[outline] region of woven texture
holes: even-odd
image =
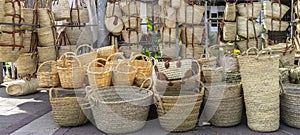
[[[246,51],[250,48],[257,47],[260,51],[262,48],[262,40],[261,38],[257,38],[257,40],[254,38],[250,38],[252,39],[244,40],[237,42],[236,43],[238,47],[241,52],[245,52]]]
[[[226,2],[225,8],[224,11],[224,19],[227,21],[235,21],[236,17],[236,3],[232,3]]]
[[[24,20],[23,24],[33,24],[34,14],[34,12],[32,8],[22,8],[21,11],[21,15]],[[24,30],[31,30],[34,28],[31,26],[21,26],[21,29]]]
[[[237,98],[241,96],[242,92],[242,88],[241,84],[229,83],[212,83],[210,84],[205,84],[206,88],[205,92],[205,96],[209,98],[224,99]]]
[[[84,98],[80,97],[76,97],[76,95],[74,94],[72,95],[60,94],[60,90],[54,89],[50,89],[49,95],[50,97],[50,101],[52,109],[53,116],[54,120],[58,125],[63,126],[68,126],[66,127],[74,126],[78,126],[86,123],[87,121],[87,119],[79,104],[81,101],[81,103],[84,102]]]
[[[165,74],[169,80],[174,79],[179,79],[183,77],[184,77],[184,73],[188,70],[192,68],[193,60],[189,59],[185,59],[181,60],[176,60],[164,62],[157,62],[155,66],[157,67],[157,71]]]
[[[262,9],[262,5],[261,2],[255,2],[251,3],[243,3],[237,4],[237,8],[239,15],[245,17],[253,19],[255,19],[259,17]],[[245,9],[246,7],[246,11]]]
[[[56,47],[54,46],[51,46],[47,47],[40,47],[36,48],[38,49],[39,62],[44,62],[52,60],[56,60],[57,59],[56,56],[57,52],[56,51]]]
[[[203,34],[205,29],[205,27],[201,26],[194,26],[192,27],[188,27],[182,28],[181,36],[183,44],[200,44],[202,41]]]
[[[253,21],[249,21],[246,17],[238,16],[237,19],[238,24],[237,27],[238,35],[242,36],[243,37],[249,39],[247,38],[251,38],[258,37],[261,33],[263,29],[263,28],[264,27],[259,24]]]
[[[267,30],[272,31],[285,31],[289,26],[289,22],[285,21],[272,20],[271,18],[264,18],[263,20],[264,24],[264,28]]]
[[[202,67],[203,76],[206,84],[207,83],[221,82],[223,78],[224,71],[223,67]]]
[[[112,75],[112,71],[108,68],[104,67],[104,65],[100,63],[103,67],[97,67],[93,66],[97,61],[101,60],[106,62],[106,60],[101,58],[96,58],[98,59],[93,60],[89,65],[87,70],[89,83],[91,87],[99,87],[110,86],[111,84]]]
[[[68,0],[60,0],[62,1],[57,2],[59,1],[52,1],[52,13],[53,11],[55,21],[60,21],[65,19],[69,19],[70,17],[70,6]]]
[[[39,86],[43,88],[44,87],[55,87],[60,85],[60,82],[57,70],[57,65],[56,61],[48,61],[43,63],[39,66],[39,67],[37,71],[37,78],[39,82]],[[50,66],[47,66],[48,65]]]
[[[18,58],[20,54],[20,51],[17,49],[12,50],[12,47],[5,47],[1,46],[0,49],[1,56],[0,59],[1,62],[15,62]]]
[[[92,106],[92,111],[94,118],[96,126],[98,129],[104,132],[113,134],[120,133],[124,134],[136,131],[142,128],[145,124],[147,119],[148,113],[150,106],[153,102],[153,92],[145,89],[131,86],[130,87],[126,86],[122,87],[111,86],[111,87],[100,88],[90,90],[93,91],[89,95],[89,101]]]
[[[235,22],[224,22],[223,31],[223,39],[226,41],[235,41],[237,30],[237,23]]]
[[[69,22],[74,23],[80,23],[78,22],[83,23],[89,23],[90,19],[89,21],[89,13],[87,8],[79,8],[79,12],[78,10],[72,10],[71,13],[72,19],[69,20]]]
[[[22,53],[19,57],[16,62],[16,66],[18,71],[18,74],[32,74],[36,72],[37,60],[37,55],[32,53]]]
[[[135,81],[134,81],[137,86],[141,86],[144,80],[148,79],[146,78],[151,78],[152,74],[152,67],[153,69],[152,60],[148,57],[144,55],[138,54],[134,56],[131,59],[129,64],[134,67],[137,68],[137,72],[136,74]],[[151,83],[147,83],[144,87],[148,87],[150,84]],[[136,59],[139,58],[141,59]]]
[[[278,130],[280,124],[279,121],[279,95],[280,91],[279,82],[279,55],[270,55],[264,53],[269,53],[269,51],[262,51],[258,52],[258,50],[254,48],[250,48],[244,56],[239,56],[238,59],[240,70],[242,80],[241,81],[243,86],[243,90],[245,102],[247,118],[248,127],[254,131],[265,132],[269,132]],[[257,53],[253,55],[252,50]]]
[[[264,16],[269,17],[271,17],[281,20],[283,17],[287,12],[290,8],[287,6],[283,4],[270,2],[271,1],[265,1],[263,2],[264,12]]]
[[[137,72],[137,68],[131,65],[126,61],[121,61],[123,62],[119,62],[117,66],[113,69],[113,73],[112,77],[113,85],[116,86],[132,86],[134,82],[135,77]]]
[[[38,45],[46,47],[49,46],[53,46],[55,45],[56,31],[52,30],[54,29],[50,27],[45,27],[37,29],[38,31],[39,42],[40,44]]]

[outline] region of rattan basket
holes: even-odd
[[[135,66],[130,65],[128,61],[120,61],[117,66],[113,69],[112,79],[114,87],[115,86],[132,86],[134,82],[135,77],[137,72],[137,68],[133,67]]]
[[[16,66],[17,68],[18,74],[32,74],[36,72],[37,60],[37,55],[33,53],[22,53],[19,57],[16,62]]]
[[[101,58],[107,59],[109,56],[118,52],[118,46],[116,45],[109,45],[111,46],[102,47],[98,49],[97,50],[97,54],[98,56],[96,57]]]
[[[49,96],[52,109],[52,112],[54,120],[58,125],[63,126],[69,127],[72,126],[78,126],[86,123],[87,121],[87,119],[79,104],[80,103],[88,102],[83,98],[81,97],[76,97],[75,93],[70,95],[66,94],[62,94],[62,90],[51,88],[49,92]]]
[[[130,62],[129,64],[134,67],[137,68],[137,76],[135,77],[135,81],[134,81],[138,87],[141,86],[143,81],[148,78],[152,76],[152,67],[153,69],[152,59],[150,59],[150,58],[146,56],[141,54],[138,54],[132,57],[131,58]],[[150,83],[146,83],[144,86],[144,87],[148,87]],[[139,58],[140,58],[141,56],[141,60],[136,59]]]
[[[83,44],[83,45],[78,46],[75,53],[76,53],[77,57],[81,63],[83,67],[84,66],[88,66],[88,64],[92,61],[97,58],[97,53],[91,45],[87,44]],[[87,52],[89,53],[86,53]]]
[[[0,60],[2,62],[15,62],[18,58],[20,55],[20,51],[16,48],[15,47],[14,51],[12,47],[8,47],[0,46],[0,51],[1,55]]]
[[[98,58],[94,60],[88,65],[88,66],[87,70],[89,83],[91,87],[95,87],[97,88],[106,86],[110,86],[111,84],[112,75],[112,71],[108,68],[103,65],[104,64],[98,63],[96,63],[102,65],[102,67],[96,67],[94,63],[99,62],[97,61],[101,60],[105,62],[106,62],[106,60],[102,58]]]
[[[203,76],[206,83],[213,83],[222,82],[223,77],[224,75],[224,71],[223,67],[204,67],[203,69],[202,67]]]
[[[52,26],[54,23],[53,14],[49,8],[39,8],[38,11],[39,24],[42,26],[46,26],[47,27]]]
[[[226,99],[230,99],[240,97],[242,93],[242,87],[240,83],[227,83],[223,82],[225,83],[217,83],[205,84],[206,88],[205,92],[205,96],[209,98]]]
[[[145,125],[148,115],[149,107],[153,102],[153,92],[146,89],[132,86],[125,86],[121,87],[111,86],[107,87],[95,89],[91,89],[92,93],[88,95],[89,99],[89,103],[91,104],[91,109],[94,116],[95,126],[100,130],[106,133],[111,134],[117,134],[115,133],[123,134],[132,132],[136,131],[140,129]]]
[[[37,71],[37,78],[39,82],[39,86],[42,87],[55,87],[60,85],[60,82],[57,70],[57,65],[56,61],[49,61],[42,63],[39,67]],[[46,68],[46,65],[50,65],[48,66]]]
[[[89,18],[89,13],[87,8],[82,8],[84,7],[77,9],[79,10],[73,9],[71,11],[71,19],[69,19],[69,22],[74,23],[89,23],[90,19]]]
[[[238,1],[236,1],[233,3],[228,2],[228,0],[225,0],[226,3],[224,11],[224,20],[229,21],[235,21],[236,17],[236,2]]]

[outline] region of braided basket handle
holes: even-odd
[[[154,101],[157,103],[155,104],[158,108],[158,106],[162,108],[163,114],[165,114],[166,113],[164,107],[163,108],[163,103],[161,98],[157,90],[156,89],[156,88],[151,89],[153,90],[153,93],[154,97],[153,95]]]
[[[110,54],[112,55],[108,56],[107,61],[111,61],[113,57],[117,56],[115,57],[120,58],[123,60],[126,58],[120,53],[113,53],[115,54]]]
[[[43,63],[38,67],[37,72],[38,73],[39,73],[41,68],[45,65],[49,63],[52,63],[50,64],[55,63],[57,62],[53,60],[49,61],[47,61]],[[53,68],[51,64],[51,70]]]
[[[95,51],[93,47],[91,45],[87,44],[85,44],[78,46],[76,49],[75,54],[78,54],[79,50],[84,47],[86,47],[90,48],[91,52],[94,52]]]
[[[87,71],[90,72],[92,72],[90,69],[93,64],[96,63],[108,70],[110,69],[108,68],[103,64],[98,61],[105,61],[106,64],[107,60],[102,58],[98,58],[89,63]]]

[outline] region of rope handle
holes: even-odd
[[[145,55],[141,54],[137,54],[137,55],[132,56],[130,60],[131,61],[137,60],[135,59],[138,57],[142,57],[142,60],[149,62],[153,63],[152,62],[151,59],[152,61],[152,59]]]
[[[250,48],[246,51],[246,55],[249,56],[249,53],[252,49],[254,51],[256,55],[257,55],[259,51],[256,47],[252,47]]]
[[[163,103],[161,98],[158,92],[155,87],[152,89],[154,97],[153,95],[154,99],[155,102],[154,103],[156,102],[155,106],[156,104],[157,108],[159,105],[160,109],[161,107],[164,115],[166,113],[164,107],[163,108]]]
[[[77,56],[76,53],[72,52],[65,52],[64,54],[60,56],[59,60],[63,60],[65,58],[63,57],[70,56]]]
[[[94,72],[92,71],[91,70],[92,63],[93,64],[97,62],[97,66],[99,64],[100,65],[108,71],[111,69],[108,68],[103,64],[98,61],[103,61],[107,62],[107,60],[102,58],[98,58],[89,63],[87,70],[87,72]]]
[[[45,65],[51,63],[51,70],[53,68],[52,65],[52,63],[56,63],[56,61],[52,60],[50,61],[43,62],[39,67],[38,66],[37,73],[39,73],[41,68]]]
[[[122,58],[120,59],[125,60],[125,57],[120,53],[113,53],[115,54],[110,54],[112,55],[108,56],[107,61],[111,61],[112,59],[112,58],[116,57],[117,58]],[[100,49],[100,48],[99,47],[99,49]]]
[[[267,54],[271,57],[272,56],[274,51],[272,49],[266,48],[258,52],[257,57],[256,55],[257,58],[262,55],[265,54]]]
[[[143,82],[140,87],[142,89],[148,80],[149,82],[150,80],[150,84],[149,87],[145,90],[150,90],[153,82],[151,78],[146,78]],[[141,74],[143,74],[145,76],[142,72]]]
[[[79,50],[84,47],[86,47],[90,48],[91,52],[95,52],[94,48],[90,45],[88,44],[84,44],[79,46],[76,48],[75,54],[78,54]]]
[[[123,61],[118,62],[118,64],[116,65],[115,70],[118,70],[120,65],[123,65],[124,64],[125,65],[125,64],[127,65],[130,66],[129,61],[123,60]],[[138,70],[135,67],[133,67],[135,70]],[[131,67],[132,67],[132,66]]]

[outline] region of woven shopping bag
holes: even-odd
[[[236,6],[237,0],[234,1],[236,2],[232,3],[228,2],[228,0],[225,0],[226,3],[224,11],[224,17],[225,21],[235,21],[236,17]]]
[[[69,1],[67,0],[60,0],[58,1],[52,1],[52,10],[54,17],[54,19],[55,21],[59,21],[67,19],[71,18],[70,17],[70,8]]]

